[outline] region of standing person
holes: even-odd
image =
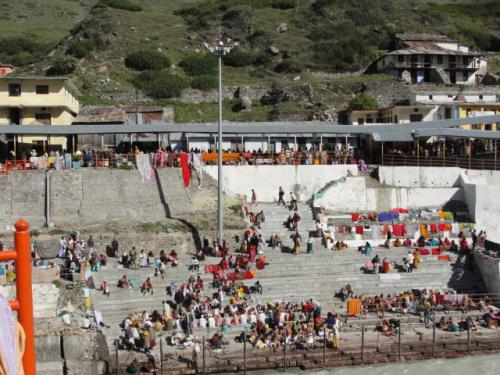
[[[379,255],[377,254],[372,260],[373,265],[374,273],[377,274],[379,273],[380,261]]]
[[[92,254],[94,252],[95,248],[93,237],[94,236],[89,236],[89,239],[87,241],[87,246],[89,254]]]
[[[286,206],[286,204],[284,200],[284,195],[285,193],[282,187],[280,185],[279,190],[279,196],[278,205],[279,207],[280,203],[283,203],[284,206]]]
[[[257,204],[257,197],[256,193],[254,189],[251,189],[252,194],[251,195],[251,205],[252,205],[256,206]]]
[[[292,234],[291,237],[294,243],[293,251],[295,254],[299,254],[301,251],[301,244],[302,238],[299,232],[297,230],[296,233]]]
[[[307,253],[311,253],[313,252],[314,242],[313,238],[310,234],[308,241],[307,242]]]
[[[293,192],[290,192],[290,210],[292,210],[292,209],[296,211],[298,210],[297,203],[297,198]]]
[[[66,252],[67,246],[65,239],[62,236],[59,242],[59,255],[58,253],[59,258],[63,258],[66,256]],[[3,248],[3,245],[2,246]]]
[[[118,242],[114,237],[111,243],[112,252],[114,257],[119,257],[119,246]]]
[[[412,252],[410,251],[409,251],[407,256],[408,262],[408,272],[412,272],[413,271],[413,267],[414,259],[415,258]]]

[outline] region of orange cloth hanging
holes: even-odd
[[[422,236],[426,239],[430,238],[429,237],[429,233],[426,224],[420,224],[420,226],[419,227],[421,236]]]
[[[361,312],[361,301],[358,299],[350,299],[348,300],[347,301],[347,314],[352,317],[354,316],[358,316]]]

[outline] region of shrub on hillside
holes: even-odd
[[[230,53],[224,56],[223,60],[225,65],[236,67],[241,67],[251,65],[255,60],[255,54],[251,52],[244,50],[240,48],[233,48]]]
[[[253,65],[258,67],[265,66],[271,63],[272,62],[272,58],[271,57],[268,53],[264,52],[258,52],[254,57]]]
[[[52,47],[52,46],[46,43],[43,43],[33,37],[10,37],[0,39],[0,61],[3,63],[8,63],[17,66],[21,66],[33,63],[43,57]]]
[[[96,47],[95,42],[92,40],[76,40],[69,46],[66,53],[77,58],[84,58],[88,56]]]
[[[139,50],[141,51],[130,52],[126,57],[124,63],[127,68],[129,68],[140,71],[149,70],[160,70],[169,67],[171,64],[170,60],[167,56],[160,52],[153,50]]]
[[[214,55],[208,54],[193,54],[187,56],[183,58],[179,65],[188,75],[192,76],[212,74],[215,74],[217,70],[217,59]]]
[[[97,4],[96,3],[96,7],[108,7],[122,10],[131,11],[135,12],[142,11],[142,7],[134,3],[129,0],[99,0]]]
[[[360,110],[378,109],[379,105],[377,101],[372,97],[364,94],[360,94],[355,97],[349,104],[347,111]]]
[[[297,0],[272,0],[271,3],[271,7],[277,9],[294,9],[297,4]]]
[[[76,69],[77,65],[77,61],[73,57],[67,56],[61,56],[56,58],[52,65],[47,69],[46,74],[50,76],[65,75],[73,73]]]
[[[134,78],[132,82],[135,87],[143,92],[148,96],[157,99],[177,97],[181,95],[183,89],[188,88],[188,83],[186,79],[180,76],[164,71],[145,71],[140,73]]]
[[[278,73],[299,73],[303,71],[303,65],[296,61],[292,60],[285,60],[277,65],[274,70]]]
[[[355,35],[351,35],[338,40],[333,40],[319,41],[313,44],[312,48],[314,60],[318,63],[323,64],[324,66],[337,71],[354,71],[362,68],[376,57],[374,50],[369,47],[361,36]]]
[[[218,84],[217,78],[216,75],[212,74],[213,75],[204,75],[194,76],[191,81],[191,86],[192,88],[206,91],[208,90],[217,88]]]

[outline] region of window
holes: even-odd
[[[451,108],[445,108],[445,119],[451,119]]]
[[[421,122],[423,118],[424,117],[420,114],[410,114],[410,122]]]
[[[36,88],[36,94],[49,94],[49,86],[47,85],[37,85]]]
[[[9,96],[20,96],[21,94],[21,85],[19,84],[9,84],[8,86],[9,92]]]
[[[360,125],[364,124],[364,118],[359,118],[358,121],[359,126]]]
[[[442,65],[443,63],[443,57],[442,55],[438,55],[437,58],[437,64]]]
[[[479,95],[479,100],[483,100],[483,95]]]
[[[35,113],[35,118],[36,122],[45,125],[51,125],[51,114],[49,113],[37,113],[36,115]]]
[[[429,100],[433,100],[433,95],[429,95],[428,98]]]
[[[398,62],[402,63],[403,61],[404,63],[404,56],[402,55],[398,55]]]
[[[492,130],[492,124],[485,124],[485,130],[490,131]]]
[[[415,107],[414,112],[418,112],[417,113],[420,111],[418,110],[420,109],[416,108]]]

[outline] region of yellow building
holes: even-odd
[[[494,103],[461,103],[459,106],[459,112],[460,118],[469,118],[481,116],[496,115],[500,114],[500,102]],[[500,130],[500,124],[493,123],[492,124],[465,125],[461,127],[465,129],[482,130],[491,130],[495,131]]]
[[[70,125],[79,112],[79,103],[77,98],[80,94],[78,90],[69,79],[62,77],[9,77],[0,77],[0,125],[39,125],[43,126],[58,125]],[[67,145],[66,137],[40,137],[20,136],[16,141],[20,143],[33,144],[54,145],[64,149]]]

